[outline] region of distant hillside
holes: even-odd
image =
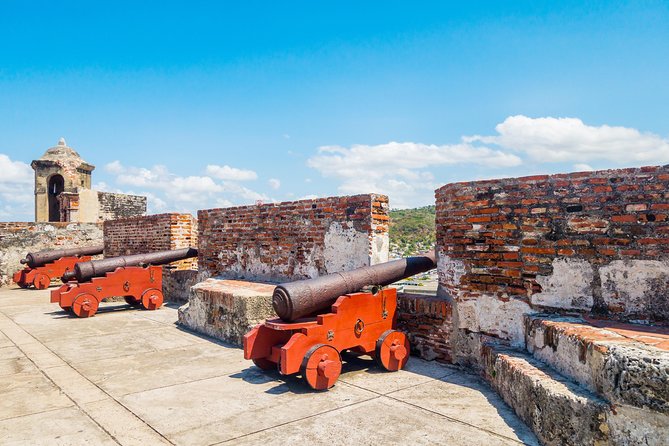
[[[433,248],[435,241],[435,205],[412,209],[394,210],[390,210],[390,225],[389,229],[391,257],[405,256],[412,255]]]

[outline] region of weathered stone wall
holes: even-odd
[[[299,201],[198,211],[199,231],[199,265],[202,278],[221,276],[228,278],[267,281],[284,281],[316,277],[321,275],[386,261],[388,257],[388,198],[382,195],[368,194],[354,196],[334,197]]]
[[[524,333],[523,315],[541,310],[589,313],[623,320],[667,323],[669,318],[669,166],[663,166],[449,184],[437,190],[437,242],[440,286],[454,301],[453,323],[457,329],[452,343],[466,356],[478,346],[480,335],[507,340],[514,345],[522,345]]]
[[[12,273],[24,267],[18,262],[29,252],[47,249],[58,249],[83,246],[90,246],[102,243],[103,234],[101,225],[94,223],[44,223],[22,222],[0,222],[0,286],[6,286],[12,284]]]
[[[147,197],[141,196],[102,192],[97,192],[99,209],[98,214],[98,218],[103,221],[128,218],[146,215],[147,207]]]
[[[195,269],[187,269],[187,270],[167,268],[163,268],[163,293],[166,300],[177,303],[184,303],[188,302],[189,295],[191,287],[198,283],[198,271]]]

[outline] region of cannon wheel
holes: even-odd
[[[397,371],[404,368],[408,360],[410,349],[409,341],[405,333],[394,330],[386,330],[379,338],[376,343],[375,359],[378,364],[386,370],[391,371]]]
[[[39,274],[36,274],[34,280],[33,279],[33,284],[36,289],[41,290],[48,288],[51,282],[51,280],[49,276],[45,274],[41,273],[37,273]]]
[[[161,291],[156,289],[149,289],[142,294],[141,303],[144,308],[148,310],[155,310],[162,306],[163,302],[163,295]]]
[[[127,304],[135,306],[142,304],[142,300],[137,298],[133,296],[125,296],[124,299]]]
[[[93,315],[97,312],[98,306],[98,302],[96,298],[92,295],[87,293],[82,293],[76,297],[71,308],[72,312],[77,316],[81,318],[89,317]]]
[[[253,358],[252,360],[255,365],[262,370],[276,370],[277,368],[277,364],[265,358]]]
[[[333,347],[325,344],[317,344],[308,350],[303,360],[301,368],[302,375],[304,379],[311,388],[315,390],[325,390],[331,388],[337,380],[341,372],[342,367],[342,363],[339,352]]]

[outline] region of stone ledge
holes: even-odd
[[[204,334],[231,344],[241,346],[243,337],[251,328],[269,318],[276,316],[271,303],[272,295],[275,285],[263,283],[234,280],[226,280],[210,278],[191,287],[188,302],[179,308],[178,315],[178,324],[193,331]]]
[[[669,415],[669,351],[664,348],[669,338],[669,328],[651,327],[602,321],[587,321],[580,318],[542,315],[526,316],[526,337],[527,349],[536,358],[548,364],[556,370],[615,404],[625,404]]]
[[[607,420],[609,406],[605,401],[562,376],[530,356],[517,350],[496,345],[487,344],[482,348],[483,370],[484,377],[514,411],[536,433],[542,444],[549,445],[599,445],[610,444],[609,427]]]

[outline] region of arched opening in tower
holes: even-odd
[[[64,180],[62,176],[57,174],[50,177],[48,185],[48,195],[49,217],[49,222],[56,222],[60,221],[60,209],[58,201],[58,196],[64,189]]]

